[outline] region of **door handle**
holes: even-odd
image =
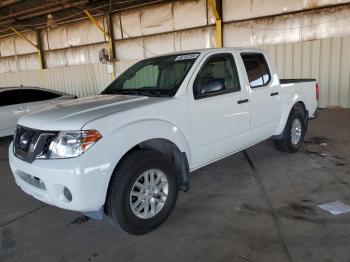
[[[269,95],[271,96],[275,96],[279,94],[279,92],[274,92]]]
[[[236,103],[241,104],[246,103],[250,101],[247,99],[242,99],[244,100],[240,100]]]

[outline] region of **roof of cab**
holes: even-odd
[[[207,53],[215,51],[226,51],[224,50],[230,51],[234,50],[235,51],[255,51],[262,52],[263,50],[258,48],[254,48],[238,47],[226,47],[222,48],[209,48],[203,49],[191,50],[187,52],[196,52]]]
[[[188,54],[193,53],[199,53],[204,54],[211,53],[217,51],[234,51],[232,50],[243,52],[263,52],[263,49],[255,48],[236,47],[227,47],[223,48],[214,48],[196,49],[183,51],[179,51],[175,52],[167,53],[159,55],[155,55],[145,59],[148,59],[158,57],[174,55]]]

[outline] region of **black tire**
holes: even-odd
[[[131,234],[137,235],[144,234],[154,229],[163,223],[170,214],[173,209],[177,199],[178,191],[177,172],[172,162],[165,155],[158,152],[147,150],[137,150],[126,157],[118,168],[114,172],[109,191],[107,202],[107,209],[112,220],[112,224],[116,227],[120,226],[125,231]],[[163,172],[168,182],[168,195],[164,204],[158,214],[148,219],[137,217],[131,209],[130,196],[133,185],[142,173],[151,169],[157,169]]]
[[[306,132],[306,125],[305,121],[306,113],[303,107],[298,105],[292,109],[292,110],[289,116],[284,130],[283,133],[282,139],[275,139],[274,142],[277,149],[281,151],[292,153],[298,152],[303,143]],[[293,121],[298,118],[301,124],[301,135],[299,140],[297,144],[292,143],[291,132],[292,134],[292,127]]]

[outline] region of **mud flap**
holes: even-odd
[[[103,220],[105,215],[104,214],[104,209],[102,206],[100,209],[96,211],[83,213],[86,216],[92,219],[99,220]]]

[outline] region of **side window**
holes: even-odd
[[[251,88],[255,88],[265,86],[270,82],[271,78],[271,77],[268,66],[266,60],[263,55],[264,54],[254,53],[242,53],[241,56],[245,66],[250,84]]]
[[[6,91],[0,92],[0,106],[5,106],[19,104],[21,103],[20,98],[20,94],[19,90],[8,90]]]
[[[61,96],[61,95],[54,93],[46,91],[38,90],[27,89],[23,89],[22,91],[21,89],[21,97],[22,103],[26,103],[35,102],[53,99]]]
[[[199,72],[194,83],[194,94],[195,98],[199,98],[222,94],[224,93],[235,92],[240,91],[240,86],[238,74],[235,62],[231,54],[220,54],[212,57],[207,60],[204,65]],[[210,89],[211,85],[214,88]]]
[[[271,77],[268,65],[266,60],[263,54],[257,54],[257,59],[258,57],[261,72],[263,79],[264,85],[266,85],[270,82],[271,78]]]

